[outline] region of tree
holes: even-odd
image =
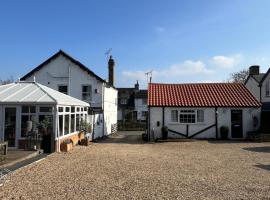
[[[4,80],[0,79],[0,85],[4,85],[9,84],[14,82],[14,80],[12,76]]]
[[[238,83],[243,83],[243,85],[246,80],[249,74],[249,70],[245,69],[240,70],[242,71],[231,73],[230,75],[230,79],[228,80],[229,82]]]

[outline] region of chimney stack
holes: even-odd
[[[114,70],[115,62],[113,58],[112,57],[111,55],[108,62],[109,79],[109,81],[108,81],[111,86],[114,86],[114,80],[115,82],[114,78],[115,80],[114,74]]]
[[[249,75],[259,75],[260,71],[260,66],[258,65],[252,65],[254,66],[250,66],[249,69]]]
[[[135,85],[135,90],[139,90],[139,84],[137,79],[137,83]]]

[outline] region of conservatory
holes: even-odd
[[[77,99],[59,92],[35,82],[17,82],[11,84],[0,86],[0,140],[8,142],[8,148],[15,148],[24,149],[29,146],[29,139],[30,137],[33,144],[34,139],[39,142],[45,152],[49,152],[60,151],[60,144],[67,139],[78,137],[81,131],[81,124],[87,119],[89,104]],[[37,148],[36,146],[32,144],[32,147]]]

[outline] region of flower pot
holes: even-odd
[[[168,128],[169,127],[166,126],[162,127],[162,138],[163,140],[167,140],[168,138]]]
[[[220,126],[220,131],[221,139],[224,140],[228,139],[228,134],[229,130],[228,127],[222,126],[221,128]]]

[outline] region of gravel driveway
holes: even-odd
[[[10,181],[0,188],[0,199],[216,199],[270,199],[270,143],[224,142],[207,141],[177,142],[146,144],[140,140],[140,135],[134,132],[120,134],[100,143],[95,143],[88,147],[76,147],[71,153],[56,153],[39,162],[18,170],[11,175]]]

